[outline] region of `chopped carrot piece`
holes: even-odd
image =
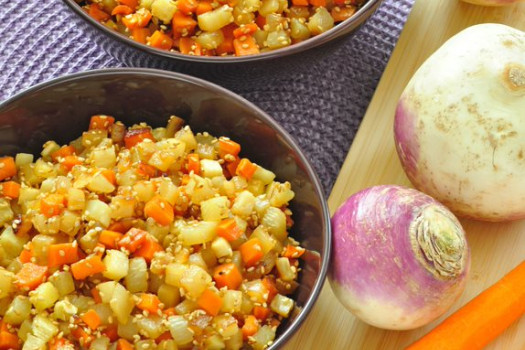
[[[15,283],[19,289],[26,289],[32,290],[39,286],[43,282],[47,275],[48,270],[48,266],[42,266],[31,263],[25,263],[20,270],[15,276]]]
[[[262,29],[266,23],[266,17],[263,16],[259,14],[258,15],[255,20],[255,22],[261,30]]]
[[[222,298],[214,292],[210,290],[205,290],[198,299],[197,302],[198,306],[212,316],[217,316],[222,306],[223,302]]]
[[[67,171],[71,171],[72,168],[76,165],[82,165],[83,163],[81,159],[75,155],[71,155],[63,158],[64,159],[60,161],[60,163]]]
[[[255,40],[252,36],[246,36],[246,39],[242,41],[239,39],[234,39],[233,42],[236,57],[237,56],[241,56],[258,54],[260,52],[257,44]]]
[[[121,339],[118,340],[117,343],[116,349],[119,350],[133,350],[134,348],[134,346],[126,340],[121,338]]]
[[[119,15],[128,15],[134,12],[129,6],[123,5],[118,5],[112,10],[111,14],[112,16]]]
[[[312,6],[319,7],[326,7],[326,0],[309,0],[309,1]]]
[[[59,149],[51,154],[51,157],[53,161],[57,162],[60,158],[64,158],[68,156],[75,155],[76,151],[74,147],[69,145],[70,146],[64,146]]]
[[[140,257],[144,258],[149,264],[151,262],[155,254],[155,253],[159,252],[164,251],[163,247],[150,235],[147,235],[145,241],[133,254],[134,257]]]
[[[11,350],[20,349],[19,339],[17,335],[9,332],[8,330],[0,332],[0,350]]]
[[[214,269],[213,278],[216,284],[217,288],[227,287],[229,289],[238,289],[242,282],[242,276],[239,270],[235,264],[231,263],[227,263],[218,266]]]
[[[2,183],[2,192],[4,196],[9,198],[11,199],[15,199],[19,197],[20,189],[21,185],[18,183],[14,181],[9,181]]]
[[[95,287],[93,287],[90,291],[92,296],[96,304],[102,303],[102,299],[99,290]]]
[[[309,1],[307,0],[292,0],[292,4],[295,6],[307,6],[309,5]]]
[[[256,305],[254,307],[252,311],[254,316],[259,320],[263,321],[267,319],[270,313],[270,309],[262,306]]]
[[[200,173],[200,160],[199,155],[195,153],[192,153],[187,155],[187,170],[189,174],[193,171],[194,174],[199,175]]]
[[[177,11],[174,15],[172,21],[172,27],[174,32],[179,33],[186,37],[191,36],[194,32],[197,25],[197,21],[190,15],[186,14],[181,11]],[[180,3],[180,0],[177,2]],[[189,0],[187,1],[193,1]]]
[[[237,156],[240,152],[241,150],[241,146],[236,142],[229,139],[224,138],[220,138],[218,143],[219,155],[222,159],[223,158],[228,154],[233,156]]]
[[[119,339],[118,330],[118,326],[114,324],[111,324],[105,327],[107,328],[101,332],[103,334],[109,338],[111,342],[114,342],[118,340]]]
[[[249,337],[254,335],[258,331],[259,327],[259,323],[257,319],[252,315],[247,315],[244,320],[244,324],[242,327],[243,338],[246,340]]]
[[[103,169],[101,172],[101,173],[111,184],[116,185],[117,183],[116,179],[116,175],[114,171],[110,169]]]
[[[148,233],[146,231],[133,227],[128,231],[118,243],[118,246],[124,248],[131,253],[135,252],[145,241],[147,237]]]
[[[169,317],[170,316],[176,315],[177,313],[174,307],[170,307],[172,308],[168,308],[163,311],[163,314]]]
[[[140,295],[140,299],[137,304],[137,308],[141,309],[141,310],[149,312],[151,314],[157,314],[157,313],[160,309],[159,303],[160,304],[161,303],[160,299],[154,294],[148,293],[143,293]]]
[[[54,337],[56,338],[52,339],[49,345],[49,350],[70,350],[74,349],[74,345],[70,341],[63,337],[57,338],[59,337]]]
[[[196,0],[178,0],[177,3],[177,7],[179,11],[186,15],[190,15],[194,13],[196,10],[198,6],[198,4]]]
[[[148,37],[152,34],[149,28],[145,28],[137,27],[139,28],[135,28],[131,29],[131,35],[132,39],[140,43],[144,44],[148,43],[147,42]]]
[[[156,176],[157,172],[157,169],[154,167],[148,164],[142,162],[140,163],[139,163],[137,171],[139,175],[143,177],[148,179]]]
[[[154,140],[154,138],[151,132],[151,128],[139,128],[135,129],[131,129],[127,131],[124,137],[124,139],[125,147],[129,149],[146,139]]]
[[[20,262],[23,264],[28,263],[30,262],[32,257],[33,257],[32,249],[32,245],[30,241],[28,244],[28,247],[29,249],[24,248],[20,254],[19,257]]]
[[[233,32],[237,27],[238,26],[233,23],[232,23],[222,28],[221,27],[222,34],[223,32],[224,39],[218,46],[215,51],[217,55],[230,54],[234,53],[234,49],[233,44],[234,37]]]
[[[17,173],[15,162],[13,157],[2,157],[4,158],[0,158],[0,181],[15,176]]]
[[[144,212],[145,216],[153,218],[158,224],[162,226],[166,226],[170,224],[174,221],[174,213],[172,205],[165,199],[157,195],[145,203]]]
[[[261,242],[258,238],[252,238],[241,245],[239,248],[244,264],[249,267],[254,265],[261,260],[264,255]]]
[[[22,237],[29,233],[33,226],[31,220],[27,218],[29,217],[21,216],[21,221],[17,226],[15,230],[15,232],[18,237]]]
[[[173,46],[173,39],[168,35],[158,30],[157,30],[150,36],[149,41],[149,45],[152,47],[164,50],[168,50],[172,48]]]
[[[63,212],[66,203],[65,198],[62,194],[53,193],[48,195],[40,201],[40,212],[48,218],[59,215]]]
[[[76,242],[72,243],[53,244],[48,247],[47,253],[48,267],[56,267],[77,262],[79,259],[78,248],[78,244]]]
[[[301,247],[288,244],[285,248],[285,249],[282,255],[283,257],[292,258],[298,258],[302,256],[304,254],[305,250],[305,249]]]
[[[250,180],[257,169],[257,165],[256,165],[246,158],[242,158],[236,170],[236,174],[244,177],[249,180]]]
[[[137,28],[142,28],[146,27],[149,23],[152,17],[151,12],[145,8],[141,8],[134,13],[126,16],[122,17],[121,21],[127,28],[131,30]]]
[[[240,162],[240,160],[237,156],[234,161],[230,162],[227,163],[226,168],[228,170],[230,177],[232,177],[236,174],[236,170]]]
[[[273,299],[278,293],[278,291],[275,280],[272,277],[266,276],[262,279],[263,286],[264,285],[268,291],[267,303],[270,303]]]
[[[160,336],[155,339],[155,341],[158,345],[161,341],[173,339],[173,338],[170,331],[163,332]]]
[[[71,270],[73,277],[77,280],[82,280],[88,277],[104,271],[105,270],[105,266],[101,259],[102,258],[98,255],[93,254],[71,265]]]
[[[332,9],[331,14],[334,20],[334,22],[341,22],[353,16],[355,13],[357,9],[354,7],[336,7]]]
[[[123,234],[127,232],[132,226],[132,220],[124,220],[122,221],[118,221],[111,224],[108,228],[109,231],[113,231],[118,232]]]
[[[248,23],[250,24],[246,24],[239,27],[233,31],[233,34],[235,38],[239,38],[246,35],[246,36],[251,35],[256,32],[259,28],[258,28],[257,24],[253,23]]]
[[[88,334],[82,327],[78,326],[77,327],[71,330],[71,334],[79,343],[83,345],[83,348],[89,348],[89,346],[93,339],[93,337]]]
[[[199,1],[199,2],[195,11],[196,15],[200,15],[204,13],[209,12],[213,10],[213,7],[209,1]]]
[[[114,231],[108,230],[103,230],[100,234],[98,240],[101,243],[105,245],[105,247],[112,249],[116,249],[118,247],[118,243],[123,236],[124,236],[122,233]]]
[[[88,14],[94,19],[98,21],[103,22],[108,20],[112,17],[107,13],[105,12],[98,6],[100,5],[92,3],[89,7],[89,11]]]
[[[190,54],[198,56],[202,55],[202,52],[200,44],[199,44],[194,40],[190,38],[186,37],[183,37],[179,39],[179,51],[184,54]]]
[[[90,309],[82,315],[81,318],[84,322],[91,330],[95,330],[96,329],[100,326],[101,322],[100,316],[97,313],[94,309]]]
[[[119,3],[123,5],[127,6],[134,10],[137,8],[139,4],[139,0],[118,0]]]
[[[114,124],[115,120],[115,118],[110,116],[104,115],[95,115],[91,117],[89,126],[89,130],[109,130],[110,127]],[[123,5],[118,5],[120,6],[115,7],[115,9],[121,7],[127,7]]]
[[[235,219],[229,218],[221,221],[217,226],[216,231],[217,235],[225,239],[230,242],[236,240],[241,237],[243,233],[236,223]]]

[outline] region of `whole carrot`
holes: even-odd
[[[499,335],[525,312],[525,260],[521,263],[500,280],[483,292],[442,322],[437,327],[407,348],[407,350],[471,350],[482,349]]]

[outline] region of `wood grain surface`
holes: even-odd
[[[364,188],[379,184],[410,184],[402,170],[394,148],[393,135],[393,120],[396,103],[409,79],[422,62],[446,40],[454,34],[471,25],[490,22],[503,23],[525,31],[525,3],[517,4],[502,8],[494,8],[475,6],[455,0],[417,0],[377,89],[346,159],[329,199],[331,213],[350,195]],[[471,271],[465,292],[448,313],[429,325],[412,331],[386,331],[369,326],[357,319],[339,303],[326,282],[318,301],[304,324],[283,349],[289,350],[294,349],[401,349],[431,330],[448,315],[494,283],[525,258],[525,220],[510,223],[498,224],[461,220],[467,233],[472,255]],[[486,349],[525,350],[525,317],[521,317]]]

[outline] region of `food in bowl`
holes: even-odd
[[[0,159],[1,198],[0,203],[0,222],[5,228],[0,236],[0,304],[3,316],[0,329],[0,348],[39,349],[46,346],[53,349],[81,348],[98,349],[167,349],[188,348],[217,349],[264,348],[272,344],[278,325],[293,312],[295,303],[291,297],[298,285],[299,259],[305,251],[287,232],[293,223],[288,203],[295,196],[289,183],[277,182],[272,172],[241,157],[241,145],[225,137],[217,138],[205,132],[196,134],[177,117],[172,117],[166,127],[153,129],[144,123],[126,127],[109,116],[97,115],[91,118],[89,129],[68,145],[61,146],[52,140],[45,143],[40,158],[34,161],[33,155],[21,153]]]
[[[79,3],[89,15],[98,21],[138,42],[158,49],[174,51],[184,54],[200,56],[241,56],[252,55],[289,46],[330,30],[336,24],[353,16],[359,8],[365,4],[367,0],[178,0],[84,0]]]

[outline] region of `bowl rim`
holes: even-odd
[[[226,96],[235,100],[253,110],[262,119],[278,132],[297,154],[311,178],[317,195],[320,200],[325,231],[324,238],[324,253],[321,257],[321,263],[319,275],[306,302],[302,307],[297,317],[283,332],[267,350],[277,349],[285,344],[298,329],[307,318],[320,294],[326,280],[331,256],[332,242],[330,213],[325,195],[318,176],[310,162],[294,138],[272,117],[257,106],[243,97],[223,87],[199,78],[180,73],[149,68],[107,68],[103,69],[90,70],[66,75],[45,81],[25,89],[5,100],[0,103],[0,111],[20,99],[32,93],[52,87],[66,82],[81,81],[85,78],[100,76],[139,75],[154,77],[161,77],[192,84]]]
[[[369,0],[350,18],[336,25],[328,31],[298,43],[279,49],[253,55],[243,56],[197,56],[187,55],[174,51],[167,51],[154,48],[137,42],[111,29],[92,18],[73,0],[63,0],[73,11],[88,23],[111,38],[146,53],[159,57],[189,62],[235,64],[233,63],[250,62],[274,59],[298,53],[327,43],[338,37],[348,28],[367,19],[367,16],[371,16],[375,10],[384,0]]]

